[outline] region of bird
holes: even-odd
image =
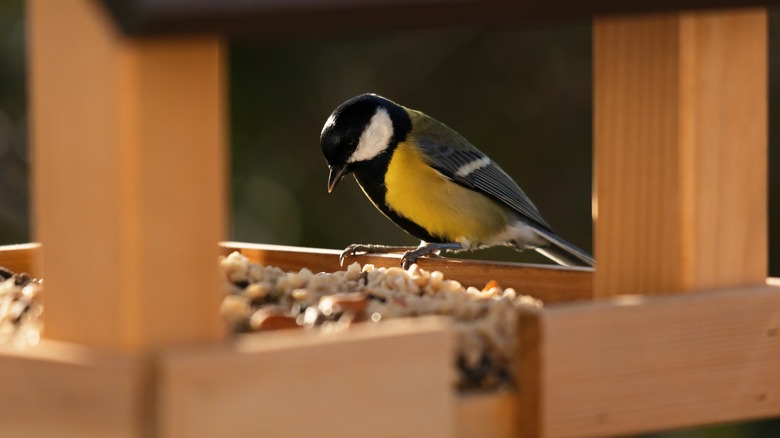
[[[369,244],[352,244],[342,252],[339,259],[342,265],[346,257],[362,253],[380,253],[403,252],[401,265],[407,269],[421,257],[439,255],[441,251],[458,252],[496,246],[508,246],[518,250],[535,250],[560,265],[591,267],[596,265],[592,256],[558,236],[525,193],[501,167],[454,130],[422,112],[402,106],[377,94],[365,93],[351,98],[338,106],[327,119],[321,131],[320,146],[329,170],[327,189],[330,194],[346,174],[352,174],[363,191],[376,208],[399,227],[422,242],[418,247]]]

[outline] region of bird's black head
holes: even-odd
[[[340,105],[328,118],[321,132],[321,149],[330,170],[327,190],[331,191],[344,175],[350,172],[355,163],[372,160],[384,153],[391,151],[394,146],[405,138],[411,127],[409,116],[404,108],[382,97],[372,94],[363,94],[352,98]]]

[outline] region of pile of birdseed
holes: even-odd
[[[457,365],[460,389],[490,389],[513,383],[512,367],[516,338],[517,307],[540,307],[542,302],[529,296],[518,296],[512,288],[503,289],[493,281],[481,289],[462,286],[458,281],[445,279],[440,271],[429,272],[414,265],[407,271],[397,267],[381,268],[353,263],[344,271],[316,274],[305,267],[297,272],[285,272],[279,268],[256,265],[237,251],[220,260],[220,265],[229,283],[229,292],[222,304],[222,312],[237,333],[292,328],[319,328],[325,331],[338,331],[358,322],[377,322],[395,318],[434,315],[450,316],[453,320],[457,339]]]
[[[16,349],[20,349],[37,344],[40,338],[41,328],[41,315],[43,310],[42,299],[42,281],[38,279],[33,279],[25,273],[17,274],[0,267],[0,347],[10,347]]]
[[[457,281],[445,279],[440,271],[429,272],[414,265],[408,270],[397,268],[376,268],[372,265],[351,264],[346,270],[333,273],[314,273],[306,268],[293,272],[285,272],[278,268],[255,264],[237,251],[220,259],[219,264],[226,277],[228,290],[220,308],[223,315],[236,333],[273,330],[288,328],[339,331],[359,322],[374,323],[390,319],[428,315],[443,315],[453,318],[457,341],[456,365],[459,372],[458,388],[463,389],[490,389],[513,383],[512,366],[515,345],[516,309],[520,307],[541,307],[541,301],[528,296],[518,296],[512,288],[503,289],[492,281],[481,290],[473,287],[464,287]],[[22,349],[39,343],[42,326],[43,298],[43,282],[24,273],[18,274],[0,267],[0,348]]]

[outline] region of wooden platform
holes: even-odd
[[[517,391],[458,394],[454,389],[453,336],[445,319],[431,318],[367,325],[337,334],[298,332],[243,335],[227,344],[168,347],[148,356],[100,351],[75,344],[49,341],[26,352],[0,354],[0,367],[14,377],[4,418],[27,418],[20,430],[47,434],[56,423],[60,436],[78,436],[86,431],[132,436],[154,430],[162,436],[183,437],[212,436],[216,433],[304,436],[326,430],[337,436],[364,436],[365,430],[379,427],[378,436],[416,435],[474,437],[618,435],[780,415],[780,375],[776,371],[780,358],[780,287],[767,285],[670,296],[628,296],[590,301],[585,290],[572,300],[549,303],[540,310],[520,312]],[[587,271],[527,265],[514,266],[538,284],[537,288],[515,275],[512,265],[462,261],[460,282],[481,287],[492,278],[506,287],[524,288],[538,297],[558,299],[560,294],[545,292],[559,282],[592,274]],[[257,262],[292,270],[308,267],[314,271],[338,269],[338,251],[230,243],[219,246],[224,255],[237,250]],[[41,248],[35,245],[0,248],[0,265],[35,274]],[[390,256],[359,257],[358,262],[395,267],[400,259]],[[423,260],[424,269],[438,269],[450,264],[442,259]],[[40,377],[57,375],[56,382],[41,388]],[[83,400],[64,409],[61,399]],[[155,424],[143,423],[148,416],[159,419]]]

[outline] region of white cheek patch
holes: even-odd
[[[333,114],[332,113],[326,121],[323,127],[321,133],[321,137],[327,129],[331,127],[335,124],[335,115]]]
[[[357,148],[348,160],[350,163],[370,160],[377,156],[388,148],[391,139],[393,135],[393,123],[386,109],[380,108],[373,116],[361,136]]]
[[[475,171],[481,169],[490,165],[491,161],[488,157],[484,157],[462,165],[456,172],[455,175],[461,177],[465,177],[469,175]]]

